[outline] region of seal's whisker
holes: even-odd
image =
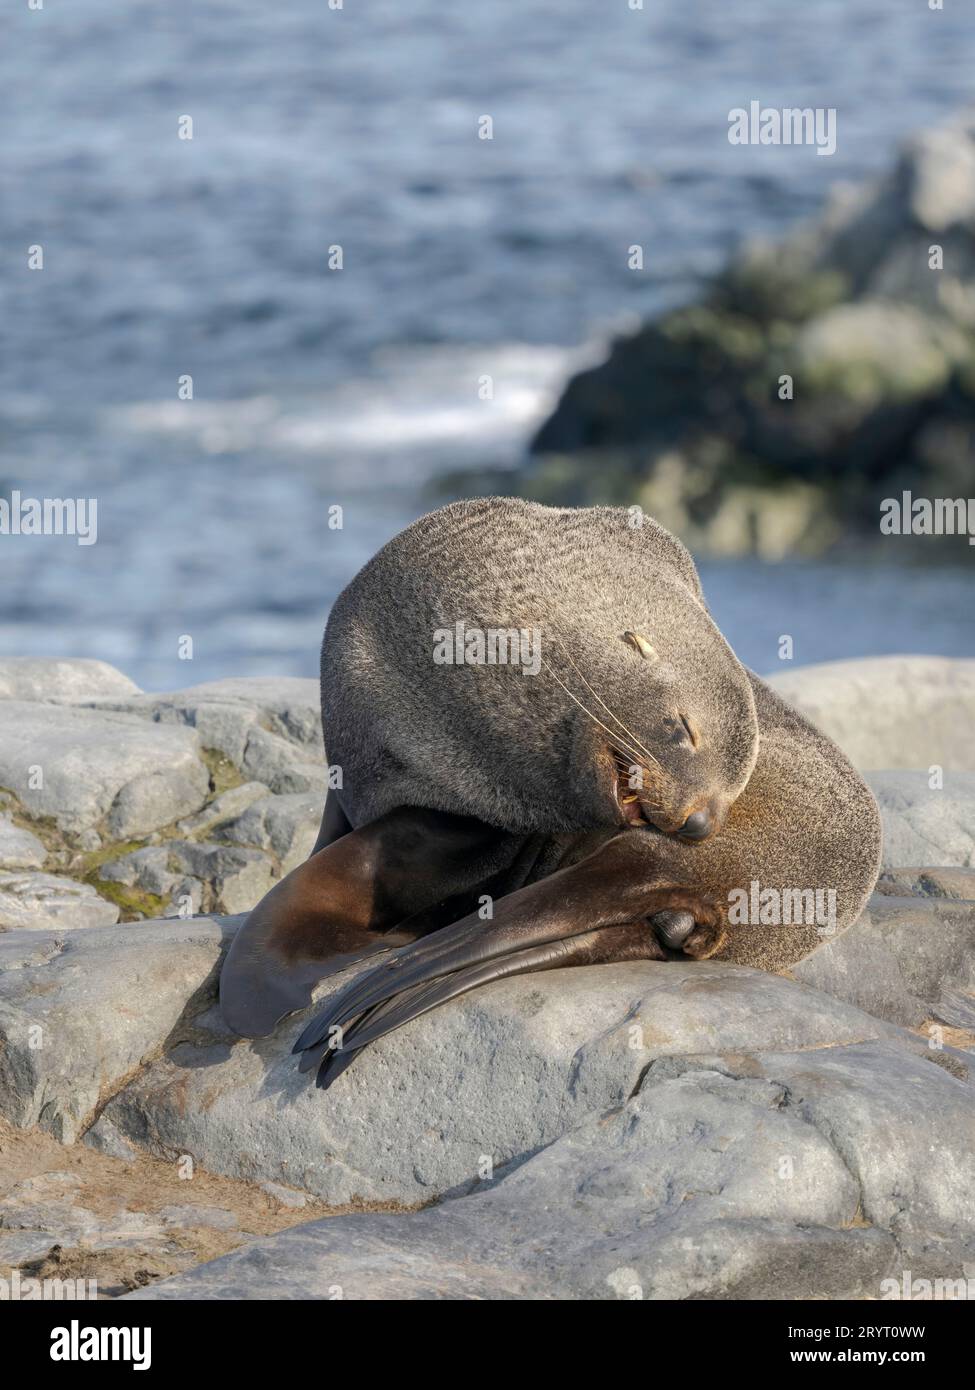
[[[563,653],[583,683],[607,713],[623,731],[634,745],[644,754],[651,764],[661,769],[661,764],[643,744],[631,730],[627,728],[615,713],[598,694],[573,660],[566,646],[563,641]]]
[[[619,743],[623,743],[618,734],[611,730],[596,717],[572,692],[553,669],[548,667],[554,678],[573,702],[599,727],[612,739]],[[627,748],[625,749],[638,763],[640,755],[634,749]]]
[[[595,690],[578,669],[574,668],[578,671],[580,678],[607,713],[616,723],[620,728],[641,751],[649,763],[661,769],[661,764],[643,744],[632,731],[627,728],[611,708],[601,698]]]
[[[573,660],[563,639],[562,641],[563,653],[583,683],[602,706],[607,713],[623,731],[634,745],[645,755],[649,762],[661,769],[661,764],[642,743],[632,731],[627,728],[615,713],[598,694]]]

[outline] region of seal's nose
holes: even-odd
[[[684,838],[696,840],[704,839],[711,833],[713,826],[713,820],[708,810],[699,810],[688,817],[676,833]]]

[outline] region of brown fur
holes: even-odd
[[[298,1042],[330,1083],[359,1047],[442,1001],[504,975],[605,960],[717,957],[770,970],[785,970],[824,940],[815,925],[742,925],[729,920],[729,896],[757,882],[762,890],[834,890],[839,931],[857,918],[880,870],[880,818],[872,794],[839,749],[736,661],[707,614],[690,556],[654,522],[636,537],[616,508],[578,513],[485,499],[434,513],[388,546],[344,594],[329,624],[322,697],[331,756],[339,754],[347,777],[343,791],[329,794],[316,852],[255,907],[233,944],[221,982],[221,1003],[230,1026],[247,1035],[266,1033],[282,1015],[307,1003],[316,980],[367,954],[400,945],[402,951],[349,984]],[[510,670],[433,667],[429,659],[429,628],[460,616],[506,624],[554,621],[562,676],[587,675],[651,753],[648,764],[668,793],[657,827],[629,825],[615,798],[614,761],[606,732],[572,706],[555,680],[537,685]],[[688,914],[694,925],[678,952],[662,946],[650,920],[659,912]],[[693,808],[714,807],[716,832],[696,842],[672,833]],[[357,1039],[340,1065],[322,1040],[335,1024]],[[488,921],[477,910],[486,895],[495,903]],[[650,634],[642,645],[623,638],[633,632]]]

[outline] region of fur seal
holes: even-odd
[[[387,955],[332,996],[295,1043],[302,1071],[317,1067],[319,1085],[330,1085],[363,1046],[457,995],[509,974],[608,961],[712,956],[780,970],[820,944],[823,923],[774,912],[776,901],[830,894],[832,929],[841,931],[857,917],[880,871],[880,819],[871,793],[839,750],[737,660],[707,611],[694,563],[682,544],[651,519],[621,508],[564,509],[493,497],[456,503],[423,517],[387,544],[356,576],[333,606],[322,647],[322,709],[330,762],[342,768],[342,788],[329,791],[316,850],[258,903],[232,942],[221,976],[221,1009],[230,1028],[245,1036],[264,1036],[286,1014],[307,1005],[318,981],[377,951]]]

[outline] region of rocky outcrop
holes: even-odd
[[[20,1127],[39,1126],[67,1143],[74,1142],[123,1079],[160,1051],[198,990],[213,978],[225,929],[220,921],[204,918],[143,923],[65,933],[61,930],[10,931],[0,935],[0,1114]]]
[[[972,1095],[971,1085],[904,1053],[894,1044],[867,1043],[815,1053],[686,1056],[651,1065],[636,1095],[603,1116],[594,1115],[510,1172],[490,1190],[412,1215],[344,1217],[298,1227],[132,1296],[138,1298],[454,1298],[527,1299],[844,1298],[880,1297],[883,1279],[909,1259],[912,1272],[961,1270],[973,1251]],[[931,1165],[925,1124],[937,1126],[942,1163]],[[921,1107],[912,1121],[903,1107],[909,1096]]]
[[[0,700],[0,712],[27,710],[30,761],[44,769],[67,757],[68,738],[43,743],[58,716],[75,737],[89,722],[99,813],[35,814],[9,791],[0,831],[0,1127],[27,1143],[73,1145],[73,1161],[0,1177],[0,1269],[100,1271],[111,1291],[158,1298],[878,1298],[887,1277],[962,1278],[975,1256],[975,782],[967,739],[975,696],[969,663],[894,658],[793,671],[775,681],[867,769],[884,813],[887,869],[860,921],[779,976],[719,962],[639,963],[546,973],[498,982],[422,1017],[368,1049],[326,1094],[299,1073],[290,1047],[303,1022],[297,1015],[256,1043],[228,1034],[215,1003],[220,960],[242,916],[211,913],[219,905],[244,913],[275,879],[307,854],[317,830],[323,791],[293,787],[301,768],[325,783],[313,682],[220,682],[167,696],[122,692],[54,702]],[[138,786],[159,768],[130,754],[141,742],[195,759],[205,780],[199,804],[155,830],[116,843],[111,818],[126,768],[133,806],[151,800]],[[91,1164],[101,1173],[100,1198],[83,1176]],[[257,749],[273,760],[251,776]],[[110,750],[105,728],[125,731]]]
[[[534,459],[506,486],[557,504],[602,501],[638,504],[694,547],[721,553],[756,551],[767,558],[825,549],[838,538],[837,515],[850,527],[879,538],[879,503],[906,488],[927,498],[968,497],[975,400],[975,227],[970,174],[975,161],[975,117],[967,115],[906,145],[893,171],[860,189],[839,188],[822,216],[776,245],[751,245],[718,277],[701,301],[673,310],[614,343],[606,362],[575,375],[533,442]],[[917,547],[957,555],[966,541],[927,537]]]
[[[249,909],[276,879],[308,855],[318,832],[326,780],[317,681],[293,678],[216,681],[164,695],[143,694],[129,679],[103,663],[86,661],[0,661],[0,930],[65,924],[67,903],[77,905],[71,926],[209,911],[232,913]]]
[[[104,823],[113,838],[122,839],[151,832],[199,808],[207,797],[208,777],[195,733],[178,727],[151,729],[135,718],[63,705],[9,701],[3,703],[3,723],[0,729],[0,785],[15,794],[24,810],[33,817],[50,817],[61,831],[78,834]]]
[[[444,1198],[434,1213],[336,1218],[250,1248],[153,1291],[164,1297],[268,1297],[304,1285],[312,1296],[341,1285],[347,1297],[873,1297],[891,1268],[947,1278],[975,1256],[975,1034],[963,1028],[959,999],[973,1007],[974,900],[876,897],[861,922],[795,968],[796,981],[717,963],[645,963],[557,972],[501,982],[422,1018],[368,1050],[326,1095],[298,1073],[289,1047],[303,1020],[291,1018],[270,1038],[253,1044],[228,1036],[214,1007],[216,965],[236,921],[159,922],[48,936],[17,932],[0,939],[1,1114],[125,1162],[190,1160],[201,1169],[338,1205],[380,1203],[413,1207]],[[52,1196],[48,1222],[57,1222],[63,1198]],[[938,1133],[938,1163],[930,1160],[930,1134]]]

